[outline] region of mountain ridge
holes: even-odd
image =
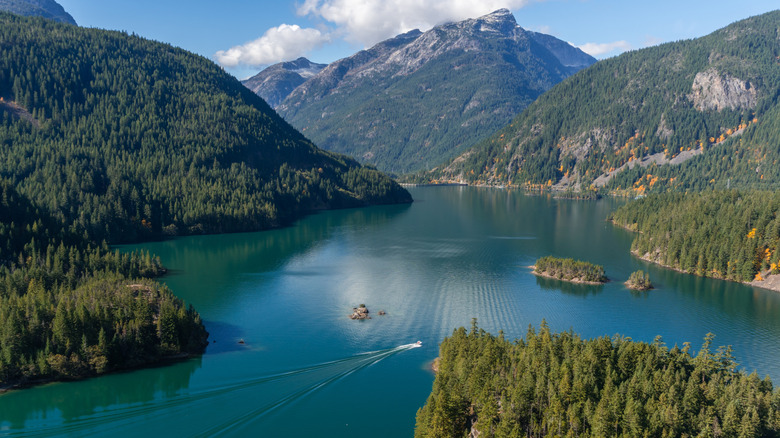
[[[0,107],[0,178],[12,180],[18,192],[81,233],[112,243],[159,238],[170,235],[246,231],[282,226],[314,210],[411,201],[410,194],[376,170],[364,168],[350,158],[319,149],[274,112],[260,97],[250,91],[210,60],[175,47],[119,32],[84,28],[0,12],[0,44],[8,49],[0,67],[0,98],[29,114],[36,123],[7,111],[8,104]]]
[[[322,147],[354,156],[383,170],[400,173],[431,166],[455,154],[496,130],[544,91],[580,68],[562,64],[558,56],[564,56],[565,61],[593,59],[577,49],[550,51],[551,41],[538,42],[536,34],[522,29],[508,10],[504,9],[481,17],[437,26],[426,32],[414,30],[379,43],[372,47],[330,64],[316,75],[296,88],[275,108],[283,117]],[[581,58],[572,55],[578,50]]]
[[[779,48],[776,42],[776,30],[780,21],[780,11],[775,11],[736,22],[706,36],[633,51],[600,62],[568,78],[548,91],[509,124],[458,157],[415,180],[419,182],[435,181],[581,191],[601,190],[627,192],[637,196],[649,191],[725,186],[727,181],[759,187],[780,183],[780,174],[764,165],[761,172],[755,172],[758,155],[777,156],[765,143],[768,138],[779,140],[773,130],[776,125],[777,99],[780,83]]]
[[[0,0],[0,11],[5,11],[25,16],[38,16],[69,24],[78,25],[73,18],[60,4],[53,0]]]
[[[318,73],[328,65],[315,63],[303,57],[301,57],[293,61],[285,62],[272,65],[253,76],[247,79],[241,81],[245,86],[261,97],[273,108],[277,107],[294,89]]]

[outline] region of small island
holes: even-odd
[[[538,259],[533,267],[534,269],[533,273],[540,276],[577,283],[592,284],[602,284],[608,281],[602,266],[569,258],[559,258],[549,256]]]
[[[369,311],[365,304],[361,304],[357,307],[353,308],[353,313],[349,317],[354,320],[359,320],[372,319],[369,315]]]
[[[649,276],[650,275],[641,270],[639,270],[632,273],[629,278],[624,284],[630,289],[638,291],[646,291],[651,289],[654,287],[650,281]]]

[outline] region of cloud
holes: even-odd
[[[336,27],[346,40],[367,47],[383,40],[414,29],[427,30],[438,24],[472,18],[488,14],[498,9],[505,8],[512,10],[521,8],[533,0],[306,0],[296,9],[299,15],[322,19]]]
[[[530,30],[541,33],[549,35],[553,35],[553,32],[552,28],[548,25],[541,25],[533,28]]]
[[[225,50],[218,51],[215,55],[216,60],[222,65],[228,67],[234,67],[240,65],[257,66],[266,65],[298,58],[330,41],[331,37],[328,33],[324,33],[317,29],[309,28],[302,28],[297,25],[282,24],[282,25],[268,29],[263,36],[253,41]]]
[[[592,56],[597,57],[605,55],[616,51],[619,53],[632,49],[631,44],[624,40],[607,43],[588,43],[577,46],[575,46]]]

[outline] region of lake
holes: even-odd
[[[110,375],[82,381],[50,384],[0,395],[0,436],[165,436],[349,436],[396,437],[413,435],[416,410],[423,405],[435,378],[429,367],[443,338],[476,318],[480,327],[495,334],[501,329],[508,338],[520,337],[545,319],[554,331],[573,330],[585,337],[619,334],[650,343],[659,334],[669,346],[690,342],[697,352],[706,333],[715,333],[714,345],[731,345],[742,368],[780,380],[780,294],[739,284],[695,277],[654,266],[630,256],[631,233],[611,225],[604,218],[624,201],[612,199],[593,201],[557,200],[547,196],[526,196],[516,191],[467,187],[424,187],[411,189],[415,204],[326,212],[312,215],[287,228],[265,232],[191,237],[127,247],[149,249],[172,271],[161,280],[202,315],[212,342],[203,356],[171,365]],[[577,285],[534,276],[528,266],[545,255],[576,258],[603,265],[611,282],[599,286]],[[637,269],[648,271],[656,289],[644,293],[629,292],[622,283]],[[368,306],[372,320],[352,321],[347,317],[359,303]]]

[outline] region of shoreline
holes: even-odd
[[[595,282],[585,281],[578,278],[572,279],[564,279],[556,277],[546,273],[547,272],[540,273],[535,270],[535,266],[528,266],[532,269],[531,273],[537,276],[550,279],[568,282],[570,283],[588,285],[602,285],[607,283],[610,281],[608,278],[602,282]]]
[[[53,378],[55,377],[37,379],[25,381],[20,381],[4,384],[0,384],[0,397],[5,394],[13,391],[26,389],[51,383],[64,382],[72,382],[86,380],[114,374],[158,367],[163,367],[171,364],[185,361],[203,354],[181,353],[172,355],[164,356],[156,361],[117,369],[104,373],[93,375],[88,375],[69,378]]]
[[[649,253],[644,255],[640,255],[632,249],[631,254],[639,259],[680,273],[692,275],[703,278],[708,278],[731,282],[742,284],[748,286],[756,287],[780,293],[780,274],[762,274],[764,280],[758,281],[754,280],[749,282],[733,280],[721,277],[713,276],[705,276],[685,271],[681,269],[658,262],[649,257]]]

